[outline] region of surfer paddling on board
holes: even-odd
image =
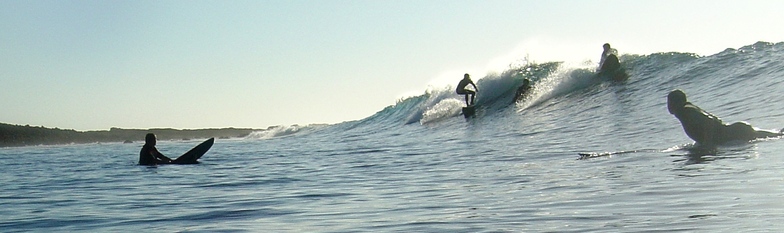
[[[730,125],[725,125],[721,119],[701,109],[695,105],[687,101],[686,94],[680,90],[674,90],[667,96],[668,111],[676,117],[680,121],[685,132],[689,137],[701,145],[714,146],[733,141],[748,141],[759,138],[783,136],[782,132],[776,132],[761,130],[757,130],[750,125],[744,122],[737,122]]]
[[[456,93],[460,95],[465,95],[465,101],[467,106],[472,106],[474,103],[475,96],[478,91],[478,88],[470,78],[469,74],[466,73],[463,78],[458,84],[456,89]],[[473,86],[474,90],[465,89],[469,84]],[[469,101],[469,94],[470,96],[470,104]]]
[[[155,134],[151,133],[148,133],[145,138],[145,144],[142,148],[140,152],[139,165],[148,165],[165,164],[172,163],[172,160],[159,152],[155,147],[157,140]]]

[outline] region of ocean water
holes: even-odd
[[[136,166],[140,144],[97,144],[0,148],[0,232],[476,232],[781,232],[784,228],[784,141],[774,138],[707,149],[695,147],[666,107],[666,94],[675,88],[685,90],[690,101],[722,118],[725,122],[746,121],[761,129],[784,128],[784,108],[776,107],[784,101],[784,43],[758,43],[708,56],[674,52],[620,56],[631,78],[621,84],[592,79],[593,67],[560,63],[529,64],[479,78],[477,118],[466,119],[460,115],[462,99],[449,87],[431,89],[421,95],[402,100],[365,119],[332,125],[288,126],[255,133],[244,139],[219,139],[198,165]],[[199,141],[159,141],[158,150],[175,157]],[[533,80],[534,92],[523,103],[511,104],[513,93],[524,77]],[[578,153],[592,154],[582,160]]]

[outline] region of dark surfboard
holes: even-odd
[[[200,158],[209,150],[214,143],[214,137],[207,140],[196,146],[176,159],[172,161],[172,164],[195,164],[199,163],[198,160]]]
[[[466,107],[464,107],[462,108],[463,116],[464,114],[465,118],[474,117],[475,115],[475,105],[470,105]]]

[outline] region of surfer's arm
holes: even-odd
[[[155,148],[153,148],[153,150],[151,152],[154,157],[159,160],[167,162],[171,162],[172,160],[161,153]]]
[[[715,145],[719,141],[716,141],[716,137],[720,136],[721,131],[721,127],[724,127],[722,123],[716,119],[710,117],[697,108],[687,108],[681,120],[687,135],[695,141],[701,144]]]

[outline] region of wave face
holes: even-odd
[[[627,81],[619,83],[605,82],[595,78],[594,67],[572,67],[559,62],[550,62],[539,64],[529,64],[511,68],[499,74],[490,74],[476,81],[480,91],[477,96],[477,104],[485,115],[492,117],[514,117],[515,113],[506,112],[506,108],[515,108],[518,113],[542,105],[553,105],[570,98],[595,98],[605,94],[600,92],[610,86],[624,90],[620,93],[661,102],[669,90],[677,88],[684,89],[689,96],[706,106],[720,106],[726,104],[721,102],[712,103],[716,98],[700,99],[705,96],[726,97],[737,95],[739,91],[745,91],[737,101],[752,104],[761,102],[748,100],[767,98],[772,86],[780,85],[780,78],[784,73],[782,66],[784,52],[782,43],[759,42],[739,49],[729,49],[714,55],[703,57],[690,53],[669,52],[644,55],[622,55],[620,59],[631,78]],[[438,89],[431,89],[421,95],[401,100],[397,103],[365,119],[361,120],[362,124],[380,124],[385,125],[416,124],[427,125],[459,116],[461,108],[465,105],[462,96],[455,94],[452,85]],[[534,88],[526,100],[511,105],[517,87],[521,85],[524,78],[531,80]],[[456,84],[460,77],[455,77]]]
[[[663,110],[666,94],[672,89],[683,89],[691,101],[709,111],[716,111],[716,115],[729,117],[742,114],[738,120],[748,120],[761,117],[763,122],[778,115],[757,114],[753,109],[767,108],[771,98],[779,98],[771,94],[778,91],[784,71],[782,64],[784,55],[783,43],[758,42],[738,49],[728,49],[720,53],[703,57],[691,53],[667,52],[644,55],[626,54],[619,56],[623,67],[631,77],[625,82],[608,82],[595,78],[595,67],[583,65],[575,66],[558,62],[532,63],[511,67],[503,72],[490,74],[475,80],[480,91],[476,100],[480,117],[498,120],[524,117],[537,118],[537,111],[548,117],[568,119],[577,115],[602,123],[600,119],[608,120],[607,112],[621,109],[605,109],[615,105],[635,103],[632,107],[649,115],[636,120],[649,120],[650,116],[662,116],[666,119],[672,118]],[[455,94],[453,86],[427,89],[423,94],[403,99],[365,119],[326,126],[322,125],[306,126],[278,126],[252,134],[248,139],[268,139],[277,137],[308,134],[315,132],[338,135],[346,131],[353,131],[362,128],[392,130],[399,130],[402,126],[421,125],[430,128],[449,127],[451,121],[462,121],[461,109],[465,104],[462,96]],[[530,79],[534,87],[522,102],[512,103],[516,90],[525,79]],[[574,105],[585,105],[585,101],[595,105],[592,112]],[[461,78],[456,76],[455,83]]]

